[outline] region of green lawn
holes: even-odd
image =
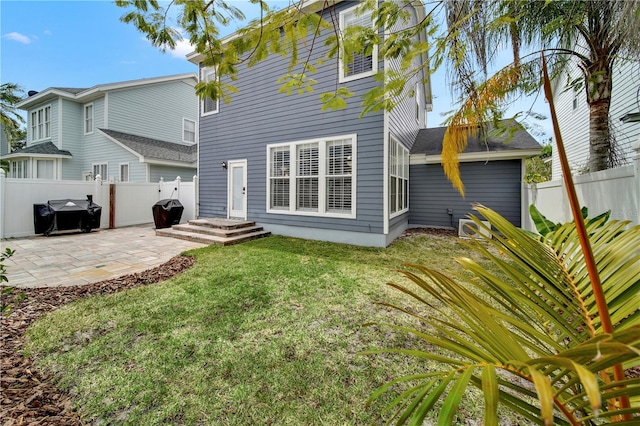
[[[408,358],[385,355],[364,356],[357,353],[365,349],[417,345],[411,337],[383,328],[362,326],[368,322],[411,321],[374,302],[393,301],[408,307],[412,301],[384,284],[401,277],[393,270],[405,262],[420,263],[440,269],[458,269],[452,257],[470,254],[456,239],[432,236],[416,236],[396,241],[387,249],[374,249],[274,236],[235,246],[202,248],[188,253],[197,258],[196,266],[168,281],[108,296],[94,297],[68,305],[37,321],[29,330],[29,352],[37,359],[36,365],[55,373],[60,387],[69,390],[83,418],[103,424],[247,424],[344,425],[375,423],[381,404],[366,408],[365,401],[374,389],[397,375],[428,369],[430,365]],[[472,400],[462,404],[470,418],[481,418],[481,405]]]

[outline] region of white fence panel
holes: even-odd
[[[88,195],[92,195],[95,203],[102,206],[101,227],[108,227],[108,213],[109,199],[108,184],[99,185],[95,182],[71,181],[61,181],[34,179],[20,179],[4,178],[3,200],[0,200],[2,211],[3,229],[4,233],[3,238],[10,237],[21,237],[34,235],[33,205],[47,202],[48,200],[67,199],[86,199]]]
[[[33,205],[57,199],[86,199],[87,195],[92,195],[94,202],[102,207],[101,228],[109,228],[110,202],[110,185],[115,185],[115,207],[114,226],[119,227],[142,224],[153,224],[152,207],[158,201],[165,198],[178,198],[184,207],[181,223],[196,218],[196,196],[195,192],[197,185],[193,182],[182,182],[178,181],[154,183],[123,183],[72,181],[29,179],[12,179],[4,177],[4,173],[0,171],[0,238],[34,236]]]
[[[611,218],[619,220],[630,220],[636,224],[640,223],[640,178],[638,164],[616,168],[574,177],[576,190],[581,207],[586,206],[589,210],[589,216],[595,216],[611,209]],[[552,181],[526,186],[527,192],[525,197],[527,210],[530,204],[534,204],[540,212],[550,220],[561,223],[568,222],[573,220],[566,190],[562,181]],[[536,230],[528,214],[524,226],[527,230]]]
[[[115,184],[115,227],[120,227],[148,223],[153,223],[152,207],[159,199],[158,183],[134,183],[128,182]]]

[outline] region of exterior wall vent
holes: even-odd
[[[491,236],[489,230],[483,228],[479,228],[477,224],[473,220],[467,219],[460,219],[459,222],[458,232],[458,236],[462,238],[471,238],[472,234],[480,233],[489,237]],[[487,221],[480,221],[485,225],[490,229],[490,223]]]

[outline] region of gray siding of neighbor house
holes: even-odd
[[[460,168],[462,180],[465,186],[465,194],[464,198],[454,189],[444,175],[441,164],[417,165],[410,165],[410,216],[409,221],[410,225],[441,227],[452,227],[457,229],[459,219],[465,219],[470,213],[475,213],[472,209],[472,204],[480,203],[498,212],[516,226],[521,226],[521,160],[505,160],[501,161],[460,163]],[[447,212],[448,207],[453,209],[453,222]]]
[[[376,85],[372,76],[345,83],[355,95],[349,99],[347,108],[337,111],[321,111],[320,94],[334,90],[338,75],[336,61],[326,61],[312,77],[318,81],[313,93],[287,96],[278,92],[279,86],[276,80],[287,72],[288,59],[274,55],[250,69],[241,68],[238,79],[234,84],[241,91],[233,95],[231,103],[220,102],[219,113],[200,118],[200,161],[199,165],[200,217],[227,217],[227,171],[220,166],[221,162],[247,158],[247,175],[248,219],[265,224],[322,229],[337,233],[344,231],[377,234],[383,233],[383,113],[372,113],[359,120],[361,95]],[[356,219],[266,213],[267,201],[267,145],[343,135],[357,134],[357,202]],[[334,32],[324,31],[315,43],[316,49],[323,48],[326,37]],[[337,4],[338,11],[354,5],[351,1]],[[315,64],[319,54],[316,50],[310,62]],[[307,48],[301,48],[300,57],[307,57]]]
[[[183,81],[172,81],[163,83],[154,84],[108,92],[108,121],[104,126],[109,129],[174,143],[183,143],[183,117],[197,122],[198,104],[193,85]]]
[[[196,168],[186,168],[170,166],[150,164],[149,169],[149,182],[159,182],[161,176],[165,182],[174,181],[179,175],[182,182],[193,182],[193,177],[196,173]]]
[[[62,176],[62,180],[81,180],[83,168],[83,156],[84,150],[82,137],[84,128],[83,104],[63,99],[58,100],[60,107],[60,143],[58,146],[60,149],[67,150],[73,155],[73,159],[63,159]],[[57,121],[58,117],[53,118]]]

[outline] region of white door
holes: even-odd
[[[228,218],[242,219],[246,221],[247,215],[247,190],[246,186],[247,176],[247,160],[232,160],[228,162]]]

